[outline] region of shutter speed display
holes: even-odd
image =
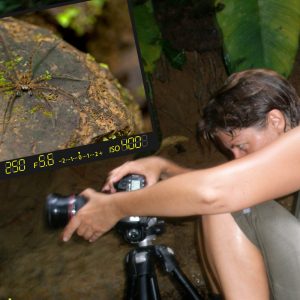
[[[153,144],[157,142],[154,134],[152,133],[144,133],[146,134],[137,135],[100,143],[79,147],[36,155],[28,157],[21,158],[5,161],[0,163],[0,177],[3,178],[14,175],[23,174],[27,172],[31,172],[50,169],[77,164],[90,162],[102,159],[142,152],[149,148],[149,144]]]

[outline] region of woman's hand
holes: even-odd
[[[127,162],[116,168],[112,170],[109,174],[105,184],[102,189],[102,192],[111,193],[115,193],[116,189],[114,188],[114,184],[120,180],[125,176],[129,174],[137,174],[145,176],[147,186],[150,186],[156,183],[159,179],[164,169],[166,161],[159,157],[154,156],[150,157],[144,158],[138,160],[132,161]]]
[[[80,236],[89,241],[93,242],[101,236],[112,228],[122,217],[121,213],[119,212],[117,208],[111,200],[111,196],[105,194],[99,193],[94,190],[89,188],[83,191],[80,195],[84,196],[88,200],[87,204],[78,211],[76,215],[72,218],[68,224],[64,229],[62,238],[66,243],[70,239],[75,231]]]
[[[122,205],[117,206],[116,199],[117,195],[110,195],[99,193],[92,189],[87,189],[80,194],[88,199],[88,203],[78,211],[65,228],[63,234],[63,240],[68,241],[75,232],[80,236],[89,241],[92,242],[109,230],[121,219],[125,216],[121,210]],[[166,178],[191,171],[189,169],[183,168],[163,158],[153,156],[150,157],[128,162],[111,171],[103,188],[102,191],[112,193],[116,192],[113,184],[120,180],[125,176],[129,174],[137,174],[145,176],[147,185],[148,186],[154,185],[163,174]],[[130,207],[125,202],[125,206]]]

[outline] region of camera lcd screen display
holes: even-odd
[[[133,4],[125,0],[120,10],[110,9],[110,1],[101,1],[95,0],[72,3],[67,1],[48,1],[48,7],[45,1],[16,2],[0,0],[0,177],[2,178],[102,159],[139,152],[149,152],[158,147],[156,128],[153,124],[152,107],[146,77],[141,62],[141,55],[134,24]]]

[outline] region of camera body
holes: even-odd
[[[48,194],[46,201],[46,218],[48,227],[53,228],[57,228],[64,227],[69,221],[78,211],[81,208],[86,204],[87,200],[83,196],[77,195],[63,196],[56,193]],[[122,219],[117,223],[116,228],[119,234],[121,234],[126,241],[130,243],[138,243],[144,240],[147,236],[151,236],[159,234],[163,231],[163,221],[159,221],[154,217],[147,217],[131,216]],[[118,192],[128,192],[141,189],[145,187],[146,181],[144,176],[136,174],[131,174],[124,177],[113,185]]]
[[[145,177],[141,175],[135,174],[131,174],[124,177],[119,181],[114,184],[115,189],[119,192],[126,191],[126,192],[131,191],[137,190],[145,187],[146,183]]]

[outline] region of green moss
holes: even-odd
[[[14,70],[19,63],[23,60],[23,57],[20,56],[16,56],[16,57],[10,60],[5,61],[1,62],[7,70]]]
[[[104,68],[105,69],[109,70],[109,66],[107,64],[103,63],[99,63],[100,67]]]
[[[39,104],[40,105],[37,105],[30,109],[29,112],[30,114],[34,114],[39,111],[46,117],[51,118],[53,117],[53,112],[50,111],[46,109],[45,108],[43,105]]]
[[[90,55],[92,54],[87,53],[86,57],[87,61],[94,62],[96,61],[94,57],[95,56]]]
[[[72,148],[78,146],[78,141],[73,141],[68,144],[68,148]]]
[[[30,112],[28,113],[32,114],[36,113],[40,108],[39,106],[36,106],[34,107],[28,111]]]
[[[114,140],[114,139],[122,137],[131,135],[132,133],[129,129],[125,128],[124,130],[121,130],[117,132],[112,132],[107,134],[102,137],[101,136],[101,141],[105,142],[107,141]]]
[[[49,117],[47,118],[52,118],[53,116],[53,112],[47,111],[46,110],[42,112],[44,116]]]
[[[41,74],[41,80],[47,81],[45,80],[51,80],[52,78],[52,76],[48,70],[46,70],[42,76]]]

